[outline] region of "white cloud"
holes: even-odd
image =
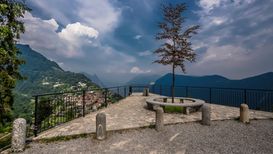
[[[87,36],[89,38],[97,38],[99,34],[98,31],[91,27],[85,26],[78,22],[72,24],[68,24],[60,33],[57,34],[61,37],[60,38],[73,42],[71,41],[74,41],[80,37]]]
[[[59,27],[55,19],[45,20],[35,17],[33,17],[30,13],[26,13],[25,17],[26,18],[22,19],[25,23],[26,32],[21,36],[20,43],[24,44],[28,44],[35,50],[41,53],[50,59],[61,62],[60,64],[67,70],[77,71],[81,72],[84,71],[89,72],[91,68],[93,73],[99,73],[105,72],[112,73],[125,73],[125,69],[126,70],[130,69],[132,64],[136,61],[135,57],[129,55],[122,52],[118,51],[107,45],[102,44],[98,38],[99,34],[97,30],[91,27],[82,24],[78,22],[76,23],[69,24],[63,29],[60,32],[56,31]]]
[[[140,74],[145,73],[149,73],[152,71],[150,70],[143,70],[136,66],[135,66],[131,68],[130,72],[134,74]]]
[[[56,32],[59,26],[55,20],[56,19],[45,20],[39,19],[41,18],[33,17],[28,11],[22,20],[25,22],[26,32],[22,36],[21,43],[28,44],[38,50],[43,50],[51,52],[53,51],[57,51],[57,54],[63,55],[67,57],[76,57],[83,56],[83,52],[80,50],[81,46],[92,43],[91,39],[96,39],[99,33],[95,29],[91,27],[85,26],[78,22],[67,25],[61,32]],[[53,54],[55,53],[51,53],[51,55]]]
[[[57,30],[59,26],[55,19],[51,19],[49,20],[43,20],[44,22],[52,26],[53,27],[55,27],[52,29]],[[26,15],[30,18],[32,18],[30,14],[28,12],[27,14],[29,15]]]
[[[213,10],[220,8],[220,9],[229,7],[230,5],[234,5],[232,6],[238,8],[245,6],[243,5],[248,5],[256,1],[254,0],[233,0],[235,1],[229,0],[199,0],[199,2],[197,3],[202,9],[203,10],[202,13],[206,15],[209,14],[210,14],[214,11]]]
[[[212,74],[219,74],[224,75],[227,77],[236,78],[240,78],[273,70],[273,65],[268,58],[273,56],[271,41],[273,38],[272,34],[273,30],[272,25],[273,14],[272,2],[261,2],[257,0],[238,0],[234,1],[222,0],[220,2],[212,1],[208,2],[207,6],[204,5],[198,14],[200,18],[199,22],[202,28],[199,34],[195,37],[193,37],[193,48],[196,50],[201,52],[196,54],[198,55],[197,62],[189,65],[188,72],[195,75]]]
[[[248,53],[246,49],[243,48],[230,45],[227,45],[223,46],[213,46],[208,48],[206,52],[198,63],[198,64],[203,65],[207,63],[211,63],[212,62],[216,64],[220,63],[229,62],[233,62],[237,61],[238,62],[243,61],[248,57]]]
[[[29,6],[33,6],[41,12],[47,16],[53,18],[58,21],[62,25],[67,25],[71,23],[79,22],[89,27],[93,27],[101,33],[99,34],[104,34],[112,31],[118,26],[121,16],[122,10],[114,6],[115,1],[109,0],[94,0],[90,1],[82,0],[75,0],[71,1],[63,0],[28,0],[27,3],[32,4]]]
[[[152,55],[152,52],[148,50],[141,52],[138,53],[139,56],[147,56]]]
[[[144,36],[140,35],[136,35],[135,37],[134,35],[134,39],[138,40],[142,38]]]
[[[121,15],[121,9],[117,8],[116,8],[112,5],[113,1],[107,0],[95,0],[89,1],[77,0],[78,4],[77,9],[78,15],[82,21],[86,24],[96,28],[97,29],[102,33],[106,33],[112,31],[116,28],[119,23],[119,19]]]
[[[216,7],[218,7],[220,4],[220,0],[200,0],[199,2],[199,6],[203,8],[204,9],[206,13],[208,13]]]

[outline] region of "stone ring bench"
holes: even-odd
[[[161,101],[159,99],[167,101],[167,99],[171,99],[171,97],[161,96],[156,96],[158,97],[154,97],[146,99],[147,107],[150,110],[157,110],[155,109],[159,106],[163,108],[164,110],[165,106],[168,106],[183,107],[184,109],[184,114],[188,114],[187,115],[192,111],[195,111],[200,109],[205,103],[205,101],[203,100],[191,98],[181,97],[175,97],[175,99],[179,99],[180,101],[180,103],[169,103]],[[183,102],[186,101],[188,102]]]

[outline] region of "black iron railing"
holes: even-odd
[[[208,87],[203,87],[181,86],[175,86],[175,96],[180,97],[190,97],[202,99],[206,101],[208,103],[218,104],[222,105],[238,107],[240,106],[240,104],[244,103],[248,104],[248,105],[250,109],[266,111],[271,112],[273,112],[273,90],[257,89],[248,89],[230,88]],[[149,86],[151,92],[157,94],[167,96],[171,96],[171,86],[163,85],[151,85],[153,86]]]
[[[172,86],[162,85],[133,85],[129,86],[110,87],[108,88],[76,91],[72,92],[58,93],[38,95],[34,96],[35,102],[34,135],[37,136],[37,134],[43,131],[74,119],[85,115],[97,109],[105,107],[120,100],[130,95],[134,92],[143,92],[143,88],[148,88],[151,93],[167,96],[171,96]],[[248,104],[251,109],[273,112],[273,90],[251,89],[222,88],[214,87],[203,87],[181,86],[175,86],[175,96],[180,97],[190,97],[202,99],[209,103],[231,106],[238,107],[243,103]]]
[[[74,91],[70,92],[54,93],[38,95],[33,96],[35,100],[34,123],[34,135],[37,136],[37,134],[41,132],[61,124],[72,120],[76,118],[83,117],[87,114],[98,109],[109,106],[107,104],[112,104],[125,97],[129,94],[128,90],[129,90],[128,86],[120,86],[118,87],[100,88],[88,90]]]

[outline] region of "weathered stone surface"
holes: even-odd
[[[143,96],[149,96],[149,88],[144,88],[143,91]]]
[[[105,113],[98,113],[96,116],[96,138],[99,140],[104,140],[106,137],[106,117]]]
[[[240,107],[240,121],[244,123],[249,123],[249,108],[247,104],[241,104]]]
[[[202,118],[201,123],[204,125],[210,125],[211,123],[211,110],[210,105],[206,104],[205,103],[202,107]]]
[[[13,123],[12,138],[12,143],[11,148],[13,152],[21,152],[23,151],[25,147],[26,137],[26,120],[22,118],[20,118],[16,119]]]
[[[158,131],[162,131],[164,128],[164,121],[163,116],[164,112],[162,108],[161,107],[157,107],[156,110],[156,118],[155,129]]]

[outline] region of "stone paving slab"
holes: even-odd
[[[135,128],[144,127],[152,125],[155,123],[155,112],[146,109],[146,102],[145,102],[148,97],[141,96],[141,93],[134,93],[134,94],[122,100],[103,109],[96,112],[93,112],[85,116],[71,121],[46,131],[38,135],[34,140],[63,136],[75,135],[95,132],[95,124],[96,114],[100,112],[105,112],[107,119],[107,130],[119,130]],[[225,106],[221,105],[211,104],[211,116],[212,120],[223,120],[234,119],[239,117],[239,108]],[[164,124],[172,124],[199,121],[201,120],[201,112],[196,112],[189,115],[179,114],[174,114],[164,113]],[[273,113],[269,112],[250,110],[250,119],[273,119]]]

